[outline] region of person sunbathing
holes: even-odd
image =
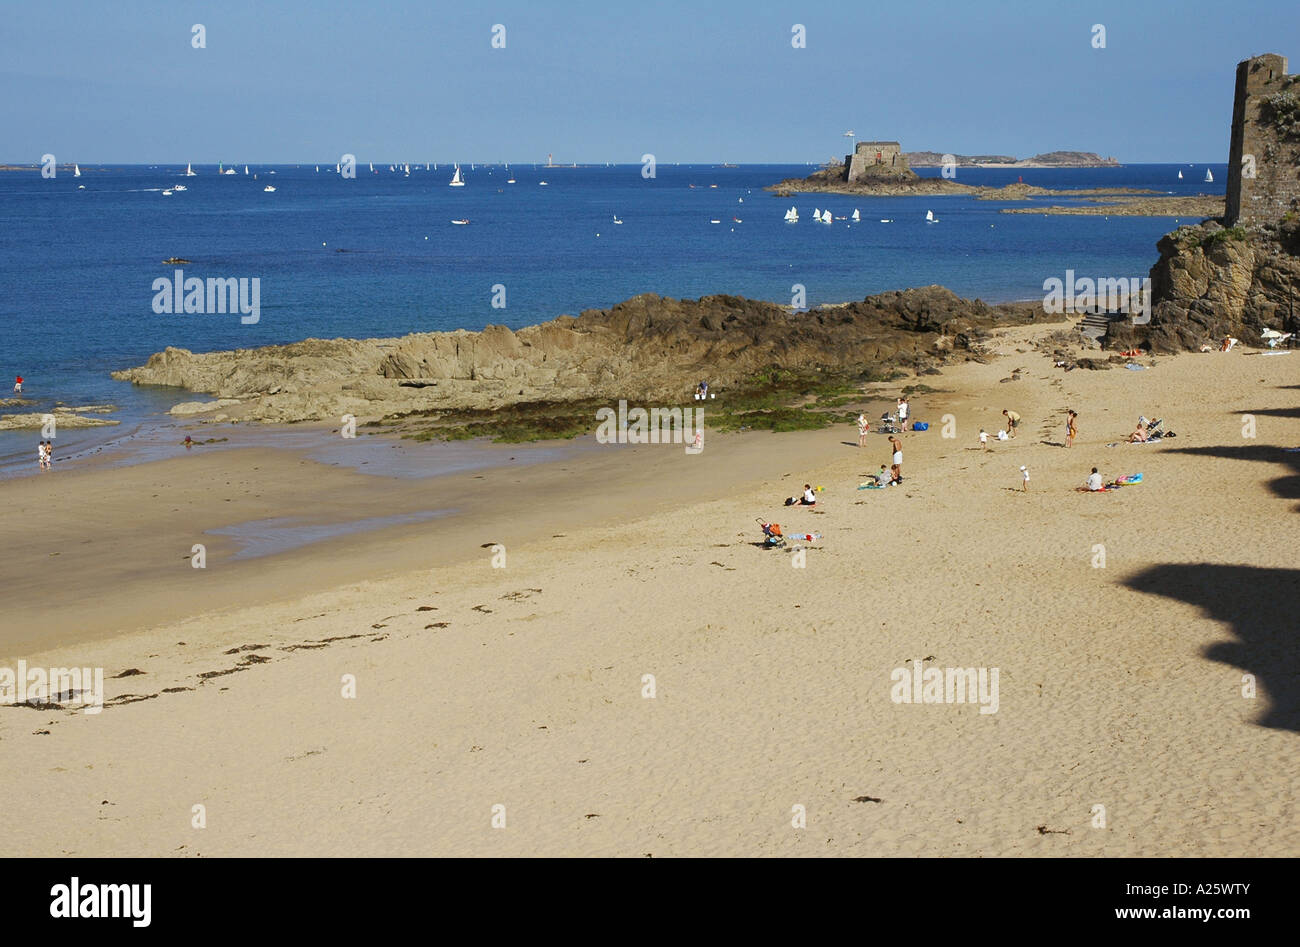
[[[1139,422],[1134,432],[1130,436],[1129,443],[1143,443],[1147,441],[1149,437],[1149,433],[1147,428],[1143,423]]]

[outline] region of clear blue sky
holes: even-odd
[[[5,2],[0,15],[0,161],[34,163],[47,151],[63,162],[331,162],[347,151],[364,161],[524,161],[636,162],[649,151],[661,162],[816,162],[848,150],[842,132],[901,141],[905,149],[1029,155],[1055,149],[1098,151],[1127,162],[1226,161],[1234,63],[1262,51],[1286,54],[1300,71],[1300,5],[1294,0],[1250,2],[971,2],[839,2],[741,0],[463,3],[303,0],[144,3],[126,0]],[[791,26],[799,22],[807,29],[807,49],[791,48]],[[191,48],[191,25],[207,27],[207,49]],[[491,28],[506,26],[506,49],[491,49]],[[1106,26],[1106,49],[1093,49],[1091,27]]]

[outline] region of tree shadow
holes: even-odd
[[[1201,652],[1207,659],[1239,668],[1254,675],[1269,697],[1269,706],[1256,723],[1265,728],[1300,731],[1300,636],[1297,632],[1296,614],[1300,608],[1300,570],[1208,563],[1191,564],[1163,564],[1146,569],[1124,583],[1138,592],[1175,599],[1197,606],[1210,618],[1230,625],[1238,641],[1209,644]]]

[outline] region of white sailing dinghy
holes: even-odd
[[[192,171],[192,163],[187,163],[187,168],[184,176],[196,176],[196,172]]]
[[[859,222],[861,218],[859,210],[855,208],[850,218],[853,222]]]
[[[1214,180],[1210,169],[1207,167],[1204,180],[1205,183],[1212,183]]]
[[[938,218],[934,217],[932,210],[927,210],[926,217],[926,223],[933,223],[938,222]]]
[[[786,213],[784,218],[785,222],[797,223],[799,219],[796,207],[792,206]]]
[[[464,182],[458,165],[456,165],[453,178],[449,183],[449,186],[456,187],[461,187],[465,186],[465,182]]]
[[[74,163],[74,177],[80,177],[81,173],[79,169],[79,165]]]
[[[613,217],[613,223],[617,225],[623,224],[623,220],[622,220],[615,214]]]
[[[1177,176],[1179,180],[1182,180],[1184,176],[1181,170],[1179,170]]]

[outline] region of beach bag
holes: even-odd
[[[927,422],[914,422],[911,428],[915,431],[927,431],[929,426]]]

